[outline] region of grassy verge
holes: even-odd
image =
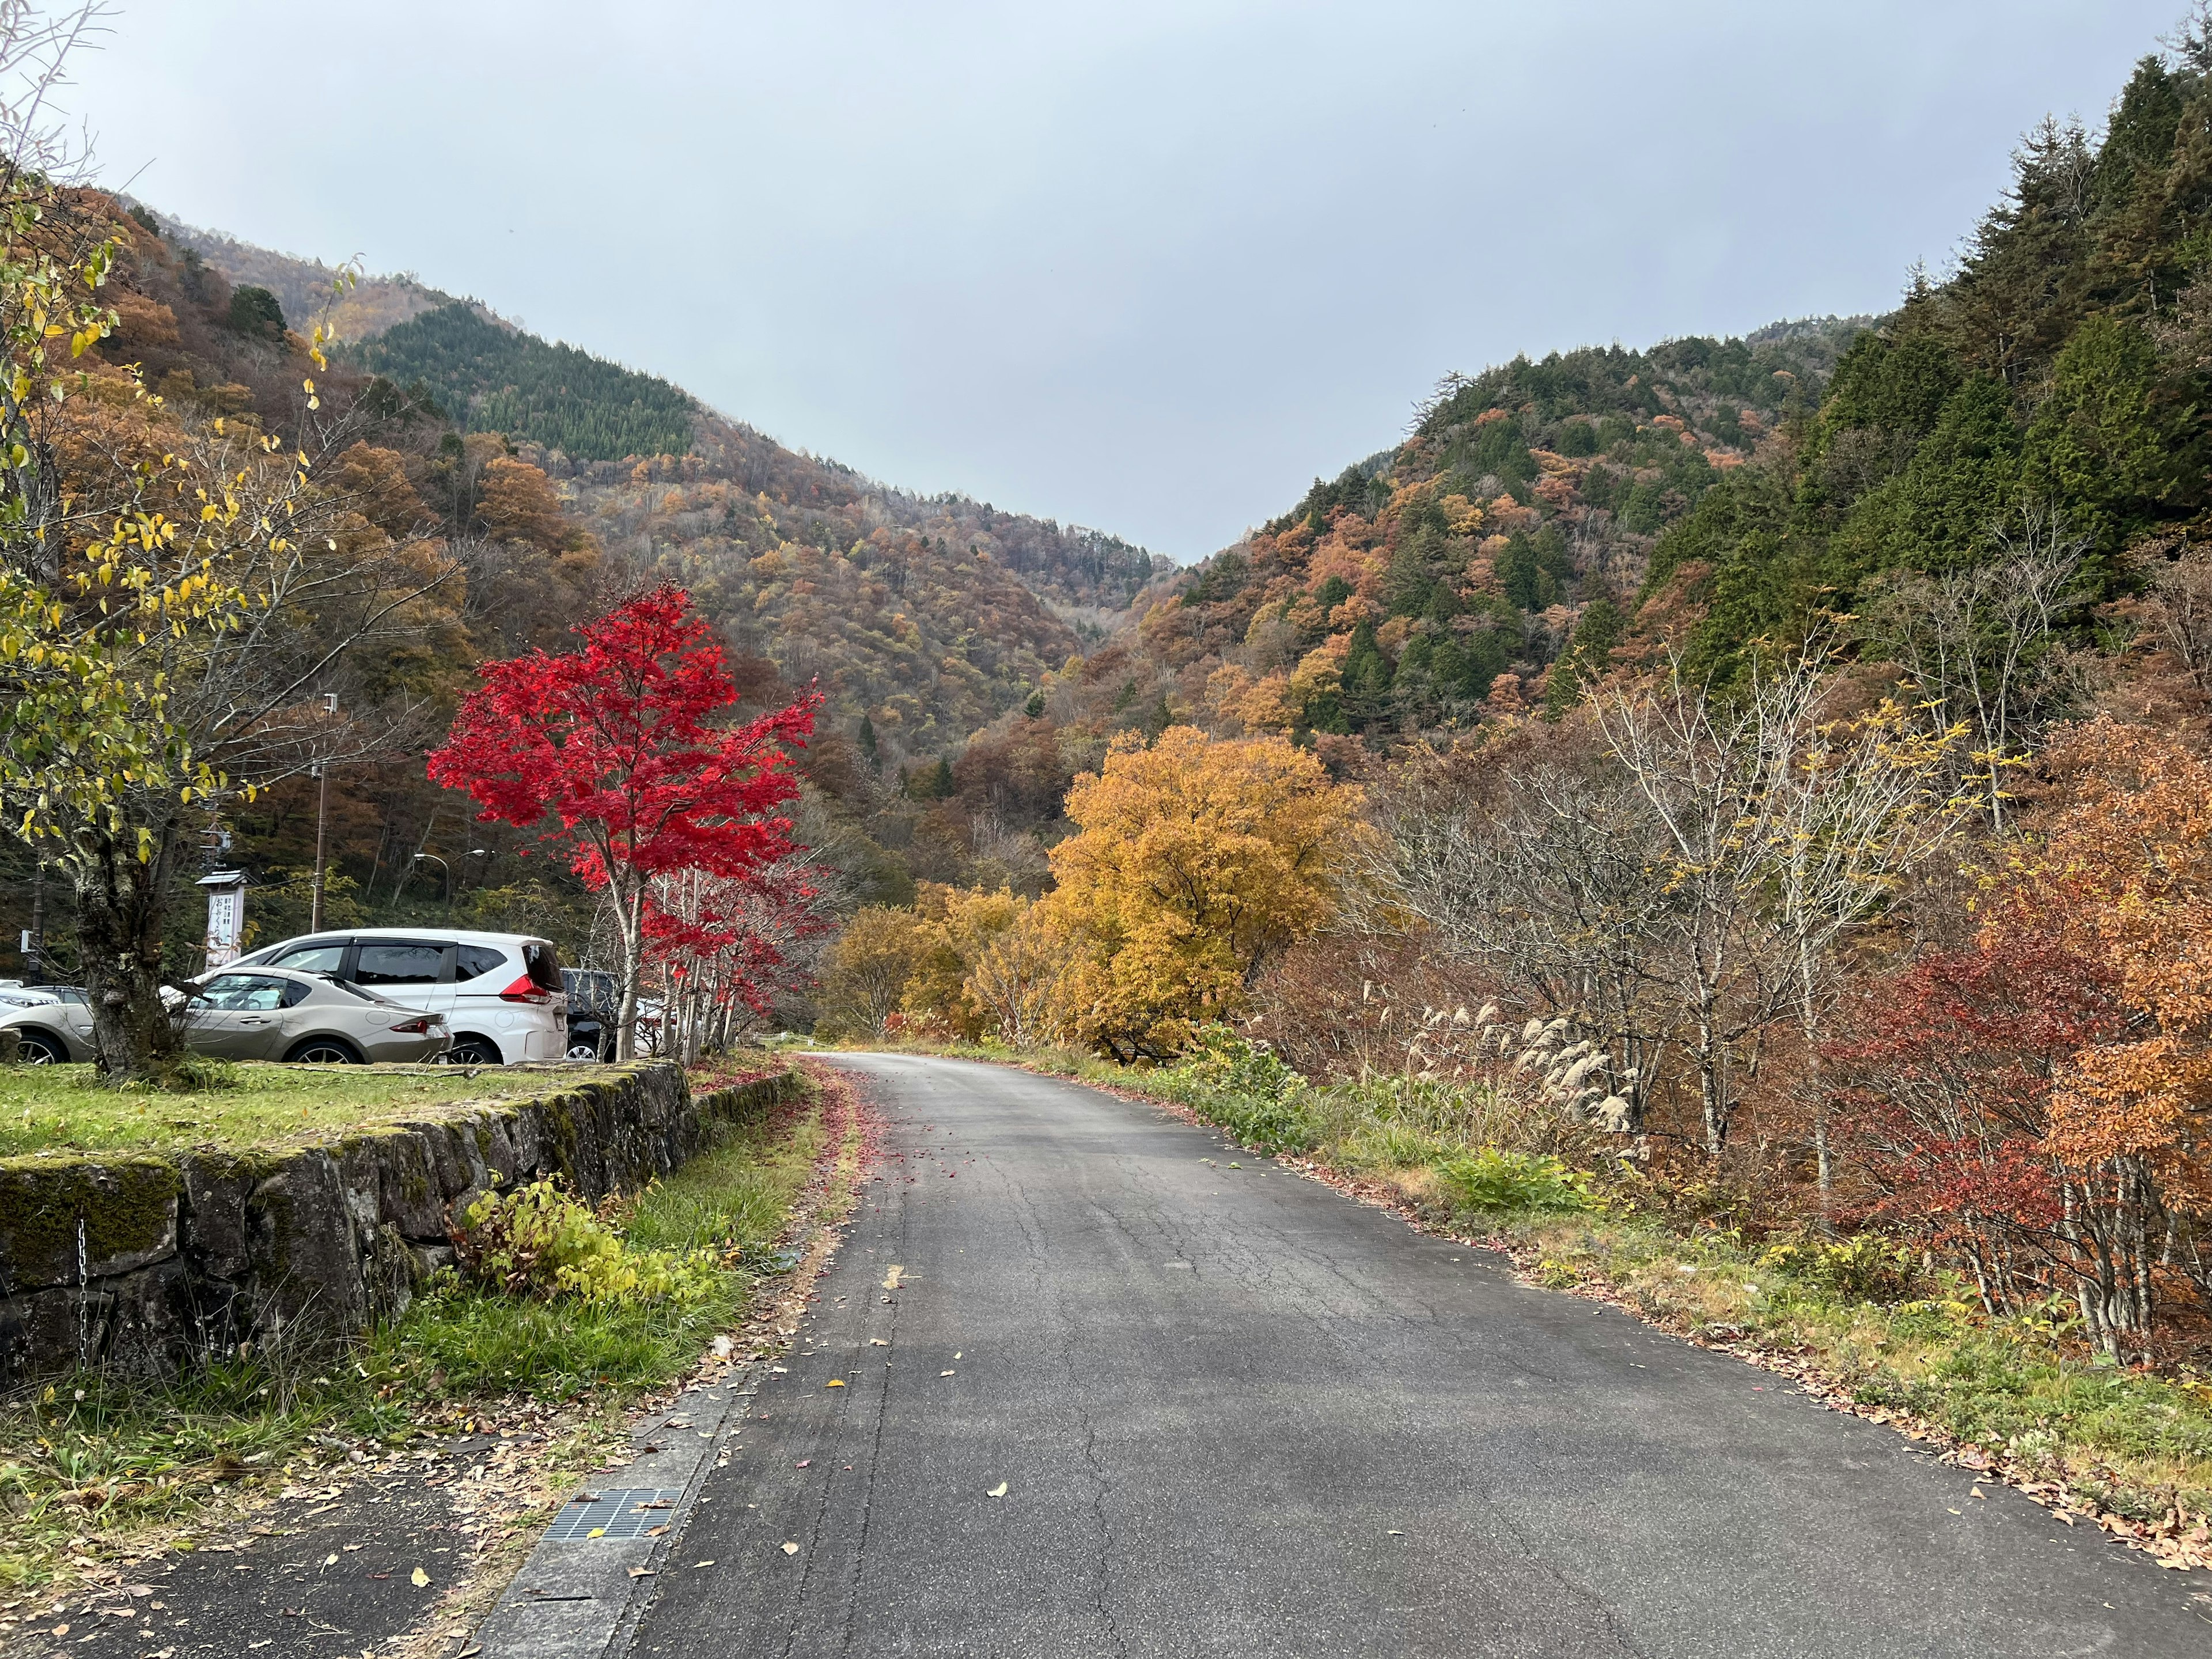
[[[1958,1278],[1885,1241],[1778,1234],[1754,1243],[1602,1158],[1497,1148],[1479,1101],[1455,1114],[1425,1109],[1411,1091],[1280,1086],[1263,1072],[1239,1088],[1236,1067],[1207,1063],[1140,1071],[1066,1050],[1024,1053],[953,1044],[928,1051],[1016,1063],[1170,1105],[1433,1231],[1506,1250],[1529,1281],[1609,1301],[1669,1330],[1791,1376],[1832,1403],[1943,1446],[1952,1461],[2016,1485],[2063,1514],[2084,1516],[2174,1566],[2212,1567],[2212,1382],[2186,1369],[2160,1375],[2106,1364],[2079,1336],[2071,1309],[2059,1302],[2024,1317],[1989,1317]]]
[[[714,1146],[611,1213],[628,1242],[641,1248],[713,1251],[719,1265],[705,1293],[685,1302],[531,1300],[447,1285],[419,1299],[402,1320],[310,1369],[282,1370],[237,1361],[159,1388],[84,1373],[0,1408],[0,1593],[42,1583],[58,1574],[178,1540],[269,1484],[311,1480],[314,1468],[401,1445],[419,1436],[519,1416],[547,1435],[544,1462],[582,1468],[596,1455],[630,1403],[689,1372],[714,1337],[738,1322],[760,1278],[789,1265],[777,1244],[827,1139],[822,1100],[813,1091],[801,1102],[742,1125],[724,1125]]]
[[[100,1086],[90,1065],[0,1068],[0,1158],[62,1150],[166,1150],[207,1145],[246,1146],[348,1128],[455,1103],[544,1092],[554,1085],[544,1071],[434,1067],[303,1068],[257,1062],[203,1064],[198,1069],[211,1085],[181,1094]]]

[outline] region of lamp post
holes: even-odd
[[[441,868],[444,903],[449,916],[453,897],[450,866],[441,856],[425,853],[418,853],[413,855],[414,862],[433,861],[438,863]]]
[[[482,860],[478,866],[477,880],[480,887],[486,877],[489,861],[495,854],[492,849],[482,848],[469,848],[466,856]]]
[[[328,763],[319,761],[311,769],[311,774],[319,782],[317,836],[312,884],[310,932],[319,932],[322,923],[325,878],[328,775]],[[337,693],[324,693],[322,714],[326,720],[336,715],[337,708]]]

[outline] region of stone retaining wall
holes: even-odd
[[[452,1258],[446,1220],[489,1187],[557,1174],[587,1199],[633,1189],[675,1168],[707,1143],[713,1119],[746,1117],[798,1092],[799,1075],[781,1073],[694,1100],[679,1067],[659,1062],[602,1068],[591,1081],[564,1089],[549,1067],[547,1094],[441,1107],[416,1121],[377,1124],[317,1143],[226,1152],[40,1155],[0,1158],[0,1390],[84,1365],[135,1378],[170,1376],[250,1341],[264,1351],[354,1334],[404,1309],[422,1277]]]

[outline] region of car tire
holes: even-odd
[[[489,1040],[479,1036],[467,1036],[456,1040],[441,1058],[442,1064],[475,1066],[495,1066],[504,1064],[503,1055]]]
[[[595,1042],[572,1042],[568,1049],[567,1057],[571,1062],[597,1062],[600,1057],[599,1045]]]
[[[67,1062],[67,1054],[58,1041],[41,1032],[21,1029],[20,1062],[28,1065],[55,1065]]]
[[[352,1065],[363,1063],[362,1054],[349,1044],[336,1037],[318,1036],[307,1038],[296,1045],[284,1055],[286,1062],[295,1064]]]

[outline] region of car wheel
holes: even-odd
[[[572,1061],[595,1062],[599,1059],[599,1048],[596,1042],[572,1042],[568,1050],[567,1058]]]
[[[20,1056],[22,1063],[31,1065],[52,1065],[65,1063],[67,1059],[65,1052],[57,1042],[43,1034],[29,1030],[21,1030]]]
[[[443,1063],[453,1065],[477,1066],[495,1066],[504,1064],[503,1057],[495,1045],[483,1036],[469,1036],[456,1041],[442,1057]]]
[[[294,1047],[285,1056],[287,1063],[326,1065],[349,1065],[363,1063],[360,1054],[349,1044],[338,1039],[328,1037],[312,1037]]]

